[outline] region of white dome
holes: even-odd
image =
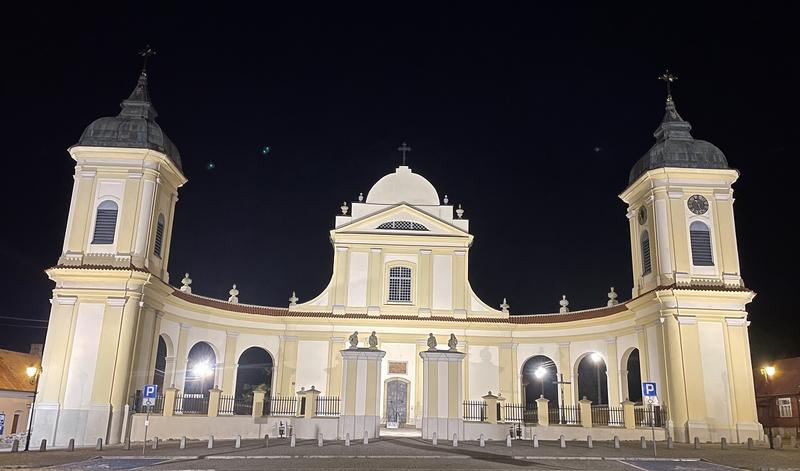
[[[425,178],[412,172],[408,166],[399,166],[394,173],[386,175],[373,185],[366,198],[366,203],[381,204],[396,204],[404,202],[413,205],[431,205],[436,206],[440,205],[438,194],[433,185]]]

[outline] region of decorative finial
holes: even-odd
[[[349,349],[354,350],[358,348],[358,341],[359,343],[358,336],[358,331],[356,331],[348,338],[349,344]]]
[[[229,303],[233,303],[235,304],[239,302],[238,297],[239,291],[236,287],[236,284],[233,284],[232,288],[229,292],[230,298],[229,296],[228,301]]]
[[[369,348],[372,350],[377,350],[378,341],[375,330],[374,332],[373,330],[372,332],[368,339]]]
[[[192,292],[191,286],[192,280],[189,276],[189,273],[187,272],[182,280],[181,279],[182,287],[179,289],[183,292],[190,293]]]
[[[364,199],[363,192],[360,192],[358,197],[358,201],[361,202],[363,202]]]
[[[142,49],[137,53],[143,58],[143,62],[141,74],[146,76],[146,70],[148,59],[151,55],[152,56],[156,55],[156,51],[148,44]]]
[[[411,151],[412,150],[410,146],[408,146],[404,141],[399,148],[398,146],[398,152],[399,150],[402,154],[402,166],[406,166],[406,153]]]
[[[456,210],[457,217],[460,219],[462,218],[464,213],[464,209],[462,208],[461,204],[459,204],[457,209]]]
[[[675,75],[670,73],[668,69],[666,69],[665,73],[660,76],[658,79],[665,82],[667,90],[667,101],[669,102],[673,101],[671,93],[671,83],[677,81],[678,77]]]
[[[449,351],[457,351],[458,340],[457,340],[456,336],[452,333],[451,332],[448,342]]]
[[[562,299],[559,301],[559,305],[561,306],[559,310],[560,313],[566,313],[570,311],[568,305],[569,307],[569,302],[566,297],[566,295],[562,295]]]
[[[503,298],[503,301],[501,305],[500,306],[503,313],[509,313],[509,309],[510,307],[508,303],[506,298]]]
[[[296,306],[297,302],[299,299],[296,295],[295,290],[294,292],[293,290],[292,295],[289,299],[289,306]]]
[[[433,334],[429,332],[429,337],[427,341],[428,351],[436,351],[437,349],[437,341]]]
[[[618,295],[617,294],[614,287],[610,287],[610,291],[607,295],[609,299],[607,303],[607,306],[613,306],[619,304],[617,300]]]
[[[341,208],[342,215],[347,215],[349,209],[347,203],[348,202],[343,202]]]
[[[447,194],[445,194],[443,200],[443,204],[446,205],[449,203],[449,199]]]

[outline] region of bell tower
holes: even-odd
[[[153,348],[153,332],[169,276],[167,271],[173,222],[178,189],[187,181],[182,172],[179,151],[155,121],[157,113],[149,97],[147,72],[144,67],[136,85],[117,116],[99,118],[90,124],[69,152],[75,163],[74,182],[63,246],[57,265],[48,269],[47,274],[55,284],[33,425],[33,444],[45,437],[50,445],[63,446],[72,438],[80,445],[92,445],[100,437],[107,443],[119,443],[122,434],[125,404],[143,375],[133,366],[147,363],[149,351]],[[153,52],[148,48],[143,54],[145,58]]]
[[[627,304],[635,311],[641,352],[648,345],[654,345],[640,377],[659,383],[659,403],[668,410],[670,431],[677,441],[690,442],[697,436],[701,441],[719,441],[722,437],[739,443],[761,435],[756,410],[749,345],[747,305],[756,295],[745,287],[741,276],[733,206],[733,185],[739,177],[738,171],[730,168],[722,151],[709,142],[693,138],[690,124],[681,117],[668,87],[665,116],[654,133],[657,142],[631,169],[628,188],[619,196],[627,204],[633,267],[633,300]],[[669,84],[677,78],[667,72],[660,78]]]

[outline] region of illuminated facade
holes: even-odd
[[[272,396],[289,396],[312,386],[328,396],[357,396],[358,383],[346,384],[343,359],[350,335],[358,330],[362,348],[373,330],[385,355],[380,367],[375,413],[384,423],[390,415],[411,427],[423,426],[423,397],[430,394],[424,365],[430,332],[438,339],[443,350],[451,333],[458,337],[457,349],[466,354],[461,368],[442,384],[465,400],[478,399],[492,391],[511,403],[532,403],[526,364],[533,357],[546,358],[549,375],[564,374],[564,404],[574,404],[588,393],[580,391],[579,364],[595,352],[604,363],[603,390],[595,399],[616,406],[640,390],[639,381],[656,381],[659,388],[659,404],[669,413],[668,429],[677,441],[760,438],[755,405],[746,306],[755,296],[742,282],[735,231],[732,186],[738,176],[715,146],[693,138],[670,97],[665,118],[656,131],[656,145],[634,166],[628,188],[619,196],[627,205],[633,261],[632,299],[618,304],[613,289],[607,306],[570,312],[565,299],[560,313],[511,315],[505,302],[498,310],[478,298],[469,283],[469,253],[473,240],[468,221],[424,178],[403,165],[376,182],[364,200],[344,205],[329,235],[335,253],[331,281],[318,296],[300,304],[294,295],[286,307],[239,304],[235,287],[228,301],[192,294],[188,275],[176,289],[168,272],[172,227],[179,188],[186,183],[177,149],[157,125],[144,73],[119,116],[95,120],[69,152],[77,164],[62,255],[47,273],[55,284],[34,425],[34,443],[43,437],[58,447],[74,437],[78,443],[93,444],[98,436],[113,444],[123,439],[127,428],[125,406],[143,385],[154,382],[188,391],[192,374],[191,351],[202,345],[210,377],[205,387],[217,386],[225,394],[236,394],[243,356],[254,347],[265,354],[271,366],[267,387]],[[638,357],[638,371],[629,371],[632,356]]]

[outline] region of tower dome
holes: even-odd
[[[83,146],[134,148],[152,149],[163,153],[181,170],[181,159],[177,148],[155,121],[157,113],[150,100],[147,84],[147,75],[143,70],[140,75],[136,86],[130,96],[120,104],[122,111],[115,117],[100,117],[87,126],[77,144]]]
[[[668,97],[666,104],[666,112],[662,122],[653,134],[657,141],[650,149],[633,167],[629,176],[629,184],[633,183],[642,175],[652,169],[668,167],[710,169],[729,169],[728,163],[726,158],[721,150],[709,142],[693,138],[690,133],[691,125],[680,116],[671,97]]]
[[[399,166],[396,171],[385,176],[375,183],[367,195],[366,202],[376,204],[398,204],[404,202],[413,205],[439,205],[439,198],[435,187],[426,179],[420,175],[413,173],[408,166]]]

